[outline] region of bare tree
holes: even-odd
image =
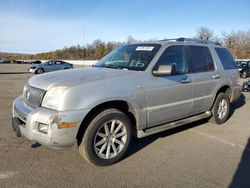
[[[234,32],[236,31],[232,31],[229,33],[223,32],[223,44],[228,47],[233,54],[234,54],[235,58],[250,58],[250,29],[248,32],[240,31]]]
[[[129,44],[135,43],[139,40],[137,40],[130,35],[126,38],[126,43]]]
[[[202,39],[205,40],[209,40],[213,39],[214,34],[213,30],[210,29],[206,27],[200,27],[199,29],[198,27],[196,34],[196,38]]]

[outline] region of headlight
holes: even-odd
[[[67,88],[68,87],[62,86],[56,86],[58,87],[54,87],[48,90],[45,95],[42,102],[42,107],[44,107],[57,110],[59,109],[61,104],[62,104],[62,103],[61,99],[62,101],[63,95],[64,93]]]
[[[242,71],[242,68],[238,68],[238,71]]]

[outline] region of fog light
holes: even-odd
[[[48,133],[48,125],[41,123],[39,123],[38,126],[38,131],[39,131],[46,134]]]

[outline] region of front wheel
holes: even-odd
[[[223,93],[219,93],[215,101],[214,105],[212,109],[212,116],[210,120],[214,123],[219,124],[219,125],[224,123],[227,119],[229,114],[230,108],[230,100],[227,94]]]
[[[37,69],[35,73],[37,74],[41,74],[45,71],[44,70],[40,68],[38,69]]]
[[[131,124],[130,120],[127,115],[120,111],[116,109],[107,109],[98,114],[90,123],[85,132],[83,136],[81,144],[79,145],[79,149],[80,153],[85,160],[93,164],[101,166],[105,166],[113,164],[119,161],[124,155],[129,145],[131,138]]]

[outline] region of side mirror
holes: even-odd
[[[167,64],[165,65],[159,65],[158,69],[154,70],[153,71],[153,75],[159,77],[163,76],[172,75],[176,74],[176,65],[174,64],[171,65]]]

